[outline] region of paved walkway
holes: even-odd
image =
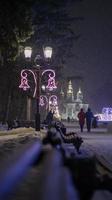
[[[90,131],[92,132],[88,133],[86,127],[84,128],[84,132],[82,133],[80,132],[80,128],[72,123],[64,123],[67,129],[67,133],[71,132],[75,132],[79,134],[82,138],[84,142],[83,143],[81,147],[81,151],[83,152],[87,151],[89,154],[89,152],[93,152],[104,162],[110,167],[108,168],[112,168],[112,131],[108,132],[108,131],[107,127],[103,128],[90,129],[92,130]]]

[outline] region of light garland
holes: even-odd
[[[35,74],[33,70],[23,69],[21,72],[21,85],[20,83],[19,88],[23,89],[25,91],[29,89],[30,87],[29,83],[28,82],[28,73],[31,73],[33,75],[34,83],[35,81],[35,86],[33,96],[34,98],[36,96],[37,86],[36,74]]]
[[[95,115],[98,119],[98,121],[106,122],[111,121],[112,121],[112,108],[110,107],[105,107],[102,109],[102,113],[101,114],[99,113]]]
[[[57,96],[56,95],[52,95],[49,97],[48,97],[45,95],[40,95],[40,104],[39,102],[40,106],[45,106],[46,104],[46,108],[50,107],[48,106],[55,107],[58,105],[57,100]]]
[[[37,88],[37,73],[36,75],[37,71],[35,70],[36,71],[32,70],[24,69],[21,71],[21,82],[19,86],[19,88],[23,89],[25,91],[29,89],[30,87],[29,83],[28,82],[28,75],[29,73],[33,75],[34,83],[35,81],[35,86],[33,94],[33,98],[34,97],[36,96]],[[42,73],[42,77],[45,73],[48,73],[49,71],[48,78],[49,76],[48,81],[46,88],[50,91],[54,91],[52,90],[57,88],[55,81],[55,71],[51,69],[46,69],[48,70],[44,70]]]
[[[54,91],[52,90],[57,88],[55,81],[55,71],[51,69],[46,69],[48,70],[44,70],[42,74],[42,76],[46,73],[50,72],[48,75],[49,79],[48,77],[48,82],[46,88],[50,91]]]

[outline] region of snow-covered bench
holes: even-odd
[[[58,132],[60,132],[61,137],[63,141],[63,142],[68,143],[72,143],[75,147],[78,153],[80,153],[79,148],[80,150],[80,147],[83,142],[82,138],[76,133],[74,132],[66,133],[66,127],[63,126],[63,124],[55,124],[55,127]]]

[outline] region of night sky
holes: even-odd
[[[102,107],[112,107],[112,77],[111,79],[112,73],[112,6],[112,2],[109,0],[85,0],[76,6],[73,11],[76,15],[85,17],[83,21],[79,22],[75,25],[76,30],[80,31],[81,36],[79,40],[74,43],[74,49],[73,49],[75,56],[69,60],[69,64],[71,68],[71,73],[68,75],[82,75],[83,79],[82,87],[84,96],[84,101],[90,104],[91,109],[95,112],[101,112]],[[74,92],[76,92],[75,80],[73,83],[74,87]]]

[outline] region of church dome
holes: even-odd
[[[67,99],[72,100],[70,101],[74,101],[74,97],[72,84],[71,79],[68,83],[67,95]]]
[[[77,97],[76,101],[78,101],[82,102],[83,98],[83,94],[81,90],[81,89],[80,87],[77,93]]]

